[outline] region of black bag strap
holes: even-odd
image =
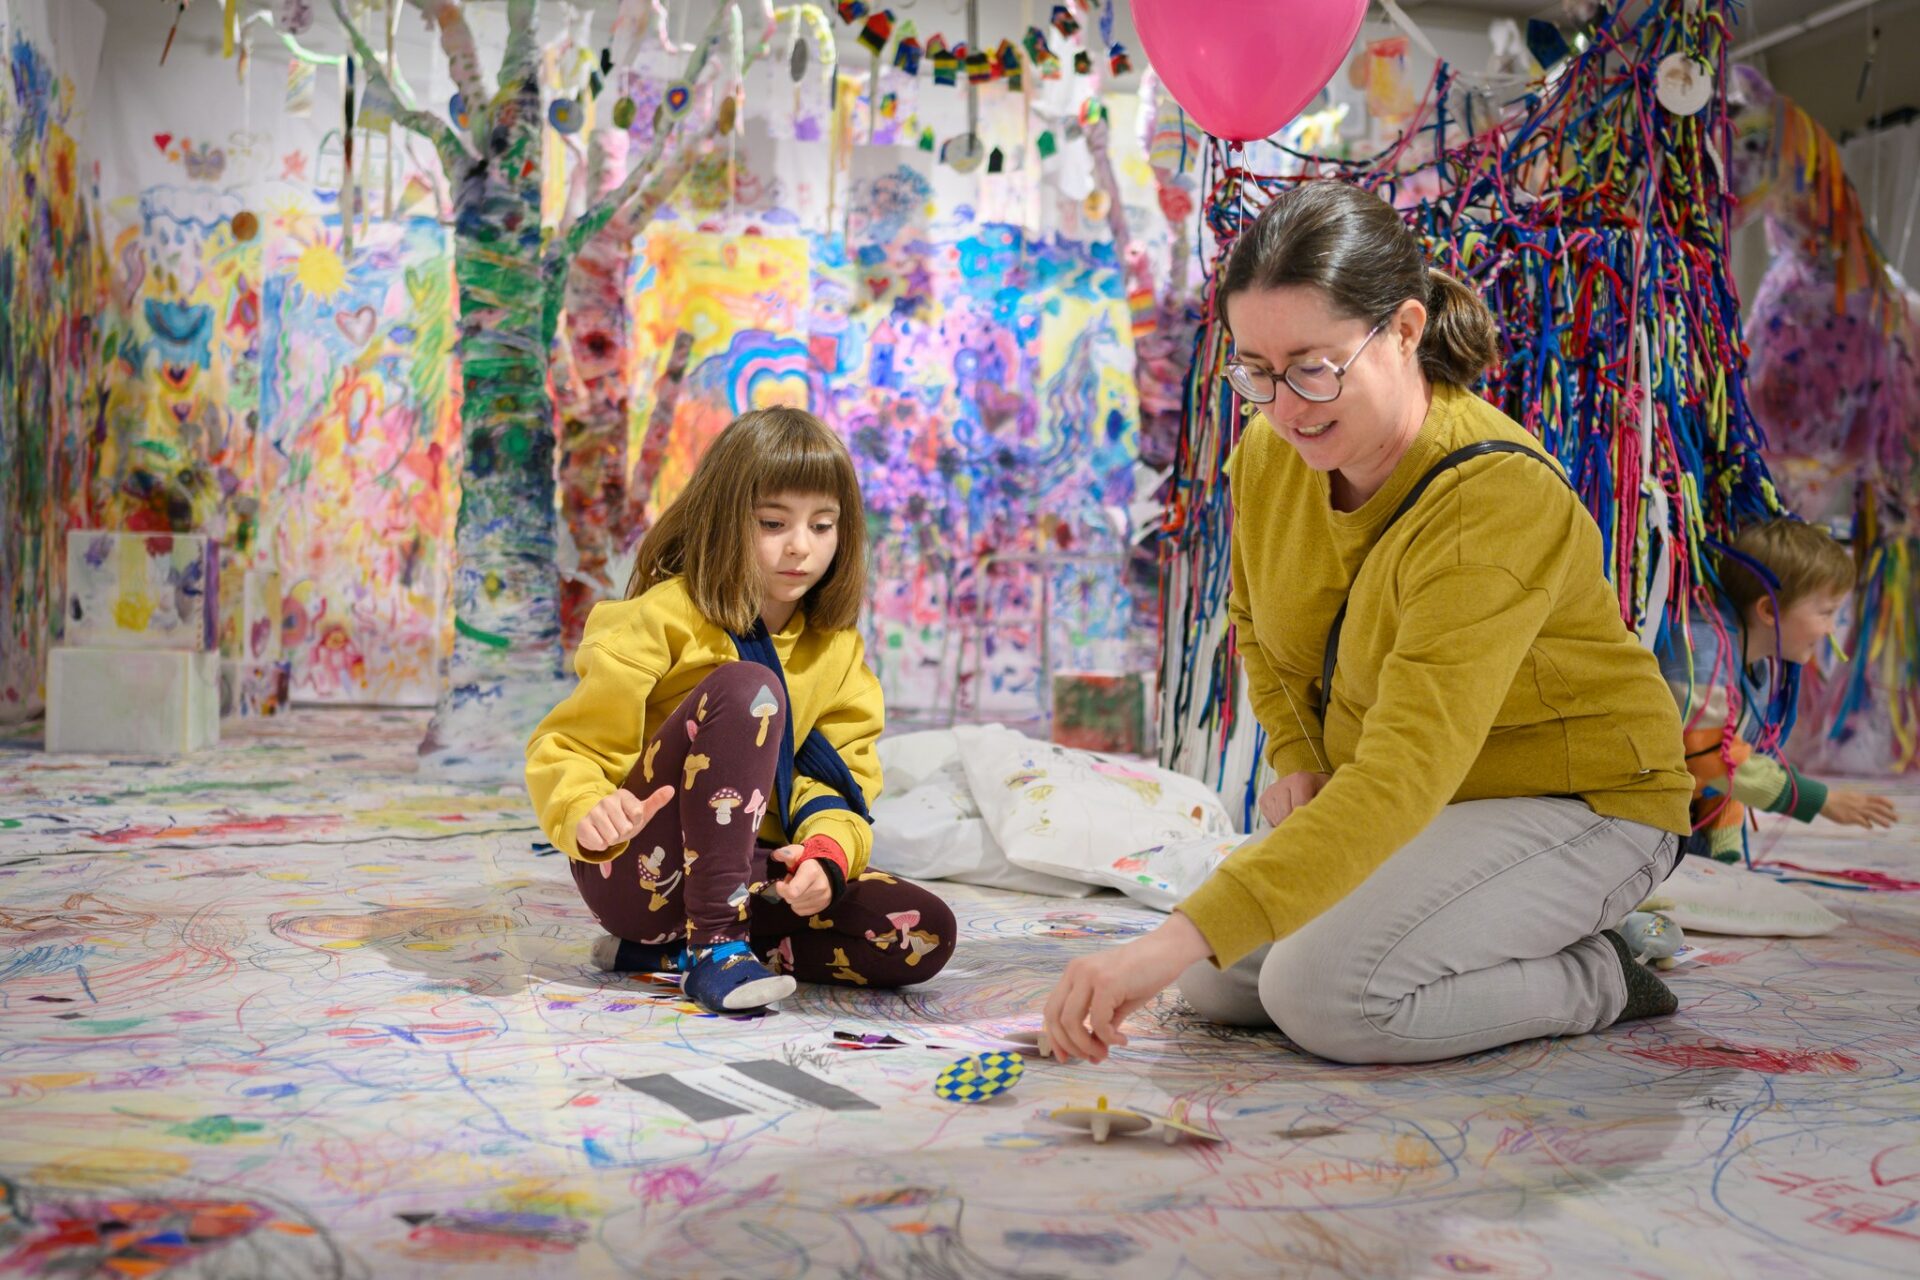
[[[1531,457],[1545,465],[1572,490],[1571,482],[1537,450],[1521,443],[1498,440],[1485,440],[1468,445],[1449,453],[1422,475],[1381,528],[1380,537],[1411,509],[1439,476],[1475,458],[1500,453],[1512,453]],[[1337,657],[1337,650],[1348,603],[1344,600],[1331,626],[1324,650],[1318,706],[1323,736]],[[1355,572],[1355,581],[1365,564],[1365,557]]]

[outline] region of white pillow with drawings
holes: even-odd
[[[1011,866],[977,809],[952,731],[942,730],[883,737],[878,745],[885,781],[881,798],[872,806],[875,818],[873,861],[875,868],[916,880],[943,879],[1018,892],[1081,898],[1094,892],[1096,887]]]
[[[1160,847],[1232,836],[1232,825],[1219,798],[1205,783],[1145,762],[1063,747],[996,726],[964,726],[954,730],[973,799],[997,843],[1014,866],[1083,883],[1127,889],[1127,873],[1114,870],[1115,860]]]

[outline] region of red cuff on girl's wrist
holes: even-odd
[[[849,861],[845,852],[836,840],[826,834],[816,834],[807,838],[802,844],[803,854],[796,866],[810,859],[820,859],[832,862],[841,870],[843,878],[849,873]]]

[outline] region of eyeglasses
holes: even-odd
[[[1296,395],[1309,402],[1324,403],[1337,399],[1342,392],[1344,375],[1388,321],[1383,320],[1373,328],[1345,362],[1333,364],[1320,360],[1291,364],[1279,376]],[[1265,405],[1272,402],[1277,396],[1279,378],[1269,370],[1249,366],[1237,360],[1230,360],[1226,367],[1226,379],[1238,395],[1248,403]]]

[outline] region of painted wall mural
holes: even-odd
[[[59,52],[47,36],[44,7],[25,3],[0,12],[0,47],[6,63],[0,74],[0,531],[0,723],[26,718],[41,707],[45,652],[57,625],[65,556],[64,537],[74,496],[83,493],[95,401],[97,344],[93,321],[103,272],[87,173],[75,141],[83,108],[74,84],[75,66],[62,66],[58,58],[97,60],[101,30],[67,29]]]

